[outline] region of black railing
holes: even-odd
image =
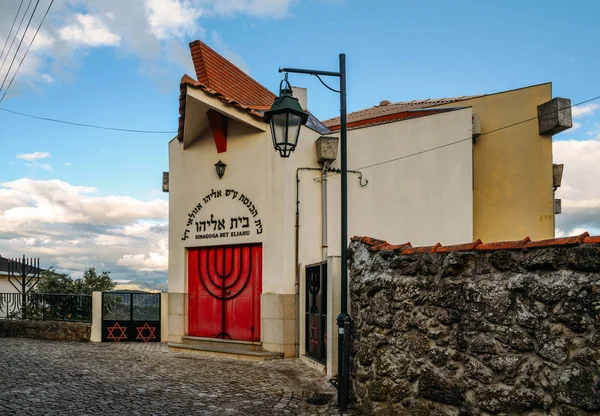
[[[0,293],[0,319],[19,319],[42,320],[54,320],[84,322],[92,322],[92,295],[70,294],[48,294],[30,293],[25,296],[25,304],[23,304],[23,296],[19,293]]]

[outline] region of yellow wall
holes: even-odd
[[[537,119],[479,137],[473,147],[473,213],[474,217],[473,238],[487,242],[511,240],[518,240],[528,236],[533,240],[552,238],[554,234],[554,209],[552,181],[552,136],[539,136]],[[472,106],[474,113],[480,117],[482,134],[530,118],[537,117],[537,106],[552,99],[552,83],[547,83],[520,89],[494,94],[446,105],[446,107],[459,106]]]

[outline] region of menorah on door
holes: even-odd
[[[221,301],[221,330],[215,338],[232,339],[226,329],[226,302],[239,296],[247,286],[250,280],[252,273],[252,254],[251,247],[225,247],[205,250],[203,255],[198,255],[198,273],[199,279],[203,287],[209,295],[216,299]],[[252,312],[254,309],[254,296],[252,296]],[[255,329],[252,326],[251,331]]]

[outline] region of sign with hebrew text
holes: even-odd
[[[233,189],[217,190],[212,189],[210,193],[203,197],[191,211],[187,214],[184,232],[180,240],[184,241],[190,239],[198,240],[218,238],[231,238],[263,234],[262,220],[257,209],[251,199],[242,193]],[[227,209],[221,210],[216,208],[222,207],[224,202],[228,204]],[[222,202],[216,205],[214,201]]]

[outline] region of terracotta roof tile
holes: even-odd
[[[497,250],[518,249],[522,249],[525,245],[531,241],[529,237],[527,237],[522,240],[517,241],[499,242],[488,243],[482,244],[476,247],[476,250],[486,251],[487,250]]]
[[[274,94],[204,43],[198,40],[190,43],[190,48],[198,82],[207,88],[212,90],[233,101],[247,107],[253,107],[257,106],[270,108],[275,98]]]
[[[443,112],[451,111],[445,107],[440,109],[427,109],[422,111],[416,110],[404,111],[396,113],[383,115],[360,120],[353,121],[347,123],[347,128],[349,129],[369,127],[369,126],[404,120],[437,114]],[[326,125],[332,131],[336,131],[340,129],[339,123],[334,125]]]
[[[441,246],[441,245],[434,251],[437,253],[456,251],[470,251],[475,249],[478,245],[482,244],[482,241],[478,239],[478,240],[472,243],[463,244],[446,246]]]
[[[410,248],[403,250],[401,254],[403,255],[418,254],[426,254],[433,253],[442,245],[439,243],[435,244],[437,245],[431,246],[426,246],[414,248]]]
[[[365,124],[369,124],[371,119],[375,119],[409,111],[428,108],[462,101],[479,97],[483,95],[476,95],[472,96],[467,96],[421,100],[416,100],[404,102],[390,103],[386,104],[384,102],[380,105],[353,112],[347,115],[347,123],[350,124],[362,121]],[[339,117],[335,117],[322,121],[329,128],[335,131],[334,126],[339,126],[340,122]]]
[[[580,244],[584,242],[585,237],[589,237],[589,233],[586,232],[578,236],[552,239],[532,241],[525,244],[525,248],[547,247],[552,246],[575,245]]]
[[[575,245],[586,244],[600,244],[600,236],[590,236],[588,231],[580,235],[569,237],[532,241],[527,237],[522,240],[501,242],[483,243],[479,240],[472,243],[444,246],[438,243],[435,246],[409,247],[402,250],[401,254],[406,255],[424,253],[442,253],[462,251],[474,251],[472,250],[482,251],[514,250]],[[398,249],[404,247],[410,246],[410,242],[399,246],[390,245],[386,241],[373,239],[369,237],[354,237],[352,241],[360,241],[370,246],[370,250],[375,251]]]

